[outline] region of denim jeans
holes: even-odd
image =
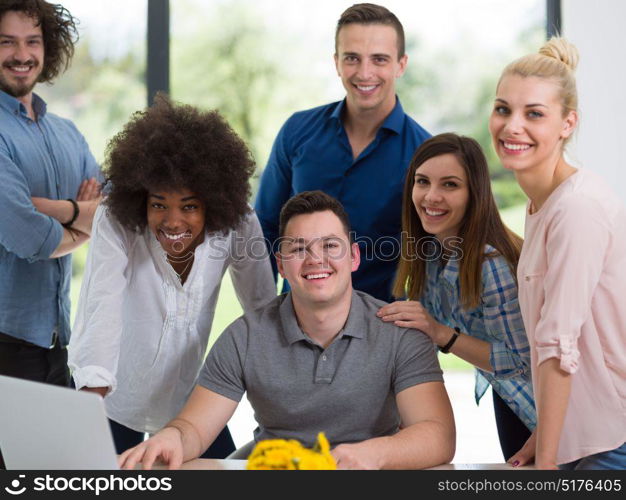
[[[615,449],[587,456],[575,461],[558,466],[562,470],[626,470],[626,442],[619,447]]]
[[[507,460],[521,449],[531,435],[531,432],[516,414],[510,408],[504,400],[492,388],[493,398],[493,402],[495,417],[501,450],[505,461]]]

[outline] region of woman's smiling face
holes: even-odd
[[[194,250],[204,237],[205,214],[204,203],[191,191],[187,189],[172,191],[161,190],[149,192],[147,204],[147,218],[148,226],[168,255],[175,256],[182,256]]]
[[[434,235],[441,241],[448,237],[456,236],[465,215],[469,199],[468,179],[464,168],[453,154],[443,154],[427,160],[416,169],[412,195],[412,199],[415,209],[425,231]]]
[[[516,171],[555,166],[562,153],[564,141],[572,134],[577,122],[576,112],[564,113],[559,93],[559,87],[553,80],[536,77],[523,77],[516,74],[503,77],[498,87],[493,111],[490,118],[489,127],[495,149],[504,167]]]

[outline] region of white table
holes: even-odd
[[[197,459],[184,463],[181,469],[185,470],[246,470],[246,460],[237,460],[203,459]],[[534,470],[534,466],[513,467],[505,463],[495,463],[491,464],[446,464],[431,468],[426,470]]]

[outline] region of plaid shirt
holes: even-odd
[[[519,306],[517,285],[508,263],[502,256],[485,258],[482,268],[482,288],[481,302],[477,308],[465,310],[460,301],[459,261],[450,259],[444,267],[439,259],[426,262],[427,280],[421,303],[437,321],[450,327],[458,327],[462,332],[491,343],[490,363],[495,372],[489,373],[476,368],[475,397],[477,404],[490,384],[497,393],[520,419],[532,430],[536,425],[536,415],[530,373],[530,351]],[[491,247],[486,245],[486,254],[496,251]]]

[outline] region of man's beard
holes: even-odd
[[[5,78],[3,73],[0,71],[0,89],[13,97],[18,98],[28,95],[33,89],[37,82],[38,76],[28,83],[19,78],[16,83],[12,83]],[[19,63],[15,61],[6,62],[2,65],[4,69],[8,69],[14,66],[29,66],[32,68],[36,68],[40,65],[35,61],[30,60],[25,63]]]

